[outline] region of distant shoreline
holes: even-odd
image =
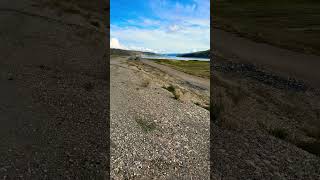
[[[149,59],[167,60],[175,60],[192,61],[210,61],[210,59],[208,58],[204,58],[192,57],[188,57],[172,56],[156,55],[147,55],[143,54],[142,57],[142,58]]]

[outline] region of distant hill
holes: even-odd
[[[180,54],[181,55],[183,54],[172,53],[170,54],[164,54],[162,55],[169,56],[177,56],[177,58]]]
[[[113,55],[121,55],[125,56],[138,55],[144,54],[147,55],[154,55],[157,53],[147,52],[137,51],[131,50],[115,49],[111,48],[110,50],[110,54]]]
[[[210,50],[205,50],[207,51],[202,51],[191,53],[181,54],[177,56],[179,57],[189,57],[204,58],[210,58]]]

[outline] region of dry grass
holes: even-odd
[[[213,78],[213,83],[211,86],[212,107],[211,114],[211,118],[218,126],[228,129],[244,129],[242,130],[256,129],[261,130],[277,138],[288,142],[316,155],[320,155],[320,131],[319,110],[317,109],[319,97],[311,92],[305,93],[276,89],[271,86],[264,85],[259,82],[249,79],[237,76],[221,74],[218,71]]]
[[[161,87],[167,90],[172,93],[174,97],[173,98],[177,100],[181,100],[181,98],[183,95],[183,94],[182,90],[175,86],[171,85],[167,86],[167,87],[165,86]]]

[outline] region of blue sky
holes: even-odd
[[[110,0],[110,7],[111,5],[110,14],[111,25],[110,28],[110,44],[112,48],[148,51],[160,53],[181,53],[198,51],[203,50],[208,50],[210,47],[210,0],[128,0]]]

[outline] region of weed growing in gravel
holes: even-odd
[[[210,104],[202,107],[206,109],[209,111],[210,111]]]
[[[195,103],[194,104],[207,110],[210,111],[210,105],[201,105],[201,104],[197,102]]]
[[[180,90],[177,88],[171,85],[167,87],[163,86],[162,88],[163,88],[169,91],[170,92],[174,95],[174,99],[179,100],[180,99],[182,94],[181,90]]]
[[[175,87],[174,87],[171,85],[167,87],[165,86],[161,87],[163,88],[167,90],[168,90],[168,91],[173,93],[175,91]]]
[[[283,140],[286,139],[287,135],[288,137],[288,133],[287,130],[286,130],[282,128],[277,128],[269,130],[269,133],[275,137],[276,137]]]
[[[140,127],[141,127],[143,131],[147,133],[152,131],[156,129],[156,124],[152,121],[148,121],[141,118],[135,118],[135,120]]]
[[[174,97],[174,99],[179,100],[181,98],[182,92],[180,90],[176,89],[173,93]]]

